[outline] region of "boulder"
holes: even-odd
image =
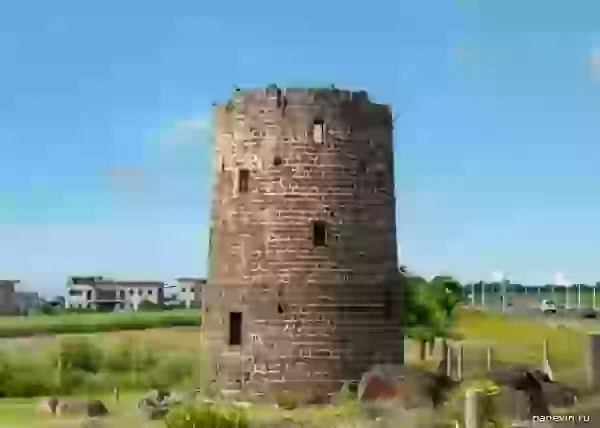
[[[377,365],[364,374],[358,386],[357,397],[362,402],[381,400],[391,400],[401,403],[404,408],[427,407],[437,407],[443,403],[449,391],[459,384],[441,373],[433,373],[404,366]]]
[[[138,411],[148,420],[156,420],[164,418],[174,404],[179,404],[176,397],[172,397],[171,392],[163,390],[153,390],[147,394],[138,402],[137,407]],[[169,399],[174,398],[172,401]]]
[[[58,399],[55,397],[45,397],[40,400],[40,401],[38,405],[38,409],[40,413],[50,415],[54,415],[56,414],[56,410],[58,403]]]
[[[95,399],[87,400],[83,400],[75,398],[62,398],[58,400],[55,414],[60,417],[63,416],[85,416],[95,418],[104,416],[108,414],[108,410],[102,401]]]
[[[526,398],[528,414],[529,418],[536,415],[550,415],[550,407],[569,407],[577,403],[577,391],[572,388],[559,382],[553,381],[550,374],[543,370],[531,369],[524,367],[513,367],[512,369],[508,369],[491,373],[490,378],[500,386],[504,386],[523,393]]]

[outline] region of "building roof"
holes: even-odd
[[[101,281],[96,281],[93,285],[108,285],[136,287],[164,287],[165,283],[161,281],[141,280],[103,280]]]
[[[181,282],[192,282],[201,283],[203,284],[207,282],[208,281],[204,278],[192,277],[179,277],[181,278],[176,278],[176,281]]]
[[[147,280],[117,280],[100,277],[76,277],[77,281],[73,281],[67,286],[78,285],[84,285],[93,287],[100,286],[110,286],[133,287],[164,287],[165,283],[163,281]]]

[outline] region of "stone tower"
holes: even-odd
[[[366,93],[333,89],[278,88],[273,85],[265,89],[236,90],[229,102],[215,107],[216,166],[209,250],[209,273],[203,301],[203,339],[209,351],[212,379],[222,391],[242,392],[256,396],[286,390],[335,392],[343,381],[358,380],[364,371],[378,363],[403,364],[403,345],[400,316],[393,166],[392,118],[390,106],[372,103]]]

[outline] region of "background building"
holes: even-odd
[[[16,313],[15,301],[15,297],[16,285],[20,283],[20,280],[0,280],[0,314],[4,315],[8,315]]]
[[[66,306],[73,308],[87,308],[92,307],[104,309],[125,308],[132,308],[137,310],[138,305],[145,300],[158,305],[162,306],[164,297],[164,282],[156,281],[129,281],[108,279],[100,276],[98,277],[71,277],[67,284],[68,293],[67,297]]]
[[[230,101],[215,108],[216,159],[214,197],[209,248],[209,276],[203,298],[203,336],[210,350],[213,379],[223,391],[261,394],[273,389],[337,391],[343,380],[356,380],[375,363],[403,363],[403,348],[398,309],[397,254],[393,168],[392,117],[389,106],[372,103],[365,92],[353,92],[334,89],[281,89],[271,86],[265,89],[237,90]]]
[[[17,314],[24,315],[28,314],[31,311],[36,309],[40,307],[41,303],[41,299],[38,292],[22,291],[15,291],[14,296],[14,301],[15,311]]]
[[[202,304],[202,290],[207,281],[202,278],[197,278],[183,277],[177,279],[178,284],[176,297],[178,301],[185,304],[187,308],[194,307],[199,308]]]

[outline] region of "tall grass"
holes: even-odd
[[[153,388],[171,388],[178,386],[197,384],[201,366],[201,355],[193,350],[178,349],[174,354],[166,347],[162,347],[125,337],[111,341],[103,341],[100,335],[88,337],[67,337],[47,343],[41,343],[32,347],[7,347],[0,351],[0,397],[29,397],[54,394],[96,393],[110,391],[115,387],[121,390],[135,390]]]
[[[201,321],[200,311],[196,309],[180,310],[141,312],[130,313],[126,312],[118,313],[67,313],[55,315],[13,316],[0,317],[0,337],[6,338],[48,334],[92,333],[113,331],[185,326],[199,326]]]

